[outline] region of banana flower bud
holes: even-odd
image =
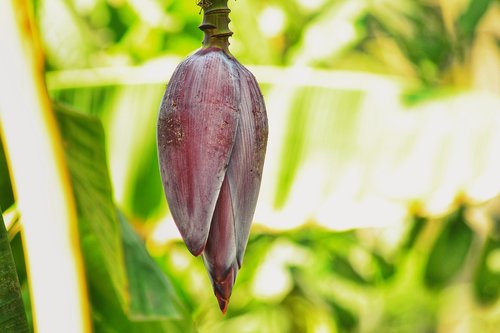
[[[199,1],[205,13],[201,28],[205,33],[203,47],[180,63],[173,74],[161,103],[157,127],[157,139],[160,170],[166,196],[172,216],[189,251],[195,256],[202,255],[222,312],[226,312],[236,275],[241,266],[257,201],[261,180],[268,133],[267,116],[263,98],[254,76],[231,55],[228,49],[228,37],[233,33],[226,27],[229,22],[227,0],[221,1],[211,0],[214,3]]]

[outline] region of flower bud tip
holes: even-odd
[[[219,305],[221,311],[224,316],[226,313],[229,302],[229,300],[227,300],[216,295]]]
[[[213,285],[214,293],[218,301],[221,311],[225,315],[229,301],[234,283],[235,279],[235,274],[234,269],[232,266],[223,280],[217,280],[213,279]]]

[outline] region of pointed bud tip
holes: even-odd
[[[226,313],[235,279],[235,274],[234,269],[235,268],[231,267],[228,272],[226,276],[221,280],[217,280],[213,279],[213,285],[214,293],[218,301],[221,310],[224,315]]]
[[[224,316],[226,313],[229,302],[229,300],[227,300],[217,295],[216,295],[219,305],[221,311]]]

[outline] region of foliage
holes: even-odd
[[[155,132],[157,109],[167,81],[179,60],[201,45],[200,19],[195,1],[105,1],[37,0],[34,10],[46,59],[45,73],[56,119],[78,213],[78,225],[94,331],[99,332],[450,332],[462,329],[471,332],[493,332],[500,324],[500,254],[498,212],[500,187],[497,154],[500,143],[500,62],[499,39],[500,5],[498,1],[419,1],[405,0],[231,1],[232,54],[252,69],[261,84],[269,114],[270,138],[260,199],[246,255],[226,317],[220,315],[200,259],[190,256],[175,230],[164,198],[157,166]],[[32,321],[31,298],[24,259],[31,255],[22,249],[19,230],[10,226],[11,244],[29,320]],[[16,210],[8,154],[0,150],[0,205]]]
[[[142,332],[150,327],[170,327],[172,319],[189,318],[178,299],[175,291],[167,278],[157,267],[148,255],[141,241],[120,214],[116,212],[109,178],[104,145],[104,133],[99,119],[70,111],[57,105],[57,116],[64,144],[67,162],[70,170],[80,221],[79,225],[92,302],[95,313],[95,330],[106,332],[120,332],[125,326],[130,333],[134,331],[133,324],[136,320],[144,323],[137,325],[137,331]],[[189,332],[189,325],[183,330]]]

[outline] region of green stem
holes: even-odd
[[[228,25],[230,21],[229,16],[230,10],[227,5],[228,0],[201,0],[197,3],[202,9],[204,13],[203,17],[203,21],[199,27],[204,33],[203,48],[213,47],[217,47],[222,49],[229,54],[228,48],[229,44],[228,38],[234,33],[229,29]]]

